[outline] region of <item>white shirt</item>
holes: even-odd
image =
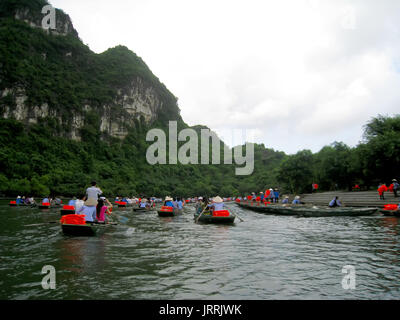
[[[102,193],[102,191],[98,188],[94,186],[87,188],[86,192],[87,194],[87,198],[90,199],[88,198],[93,198],[97,200],[99,195],[103,194]]]
[[[78,212],[78,211],[82,206],[83,208],[84,202],[85,201],[78,199],[74,201],[76,202],[74,204],[75,208],[75,211]]]

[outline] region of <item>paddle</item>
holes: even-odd
[[[237,217],[243,222],[245,221],[236,213],[234,213],[236,217]]]
[[[201,213],[200,213],[195,222],[197,223],[200,218],[205,211],[207,207],[207,204]]]

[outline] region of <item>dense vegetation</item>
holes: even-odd
[[[317,182],[322,190],[342,189],[349,190],[356,182],[365,188],[374,187],[380,182],[388,182],[393,178],[399,178],[398,171],[400,160],[400,116],[390,117],[378,116],[365,125],[364,141],[356,147],[352,148],[340,142],[335,142],[314,154],[308,150],[303,150],[292,156],[267,148],[263,145],[254,145],[255,157],[254,173],[249,176],[235,176],[235,165],[149,165],[146,160],[146,150],[150,144],[144,138],[151,127],[166,128],[169,120],[177,120],[179,130],[188,127],[181,119],[176,97],[154,76],[144,62],[132,52],[122,46],[110,49],[101,54],[95,54],[74,34],[63,36],[49,35],[39,28],[31,28],[26,23],[13,19],[13,13],[19,8],[40,9],[46,2],[42,0],[2,0],[0,4],[0,93],[7,88],[15,89],[0,98],[0,115],[7,108],[16,107],[16,90],[23,89],[28,98],[27,106],[35,106],[47,103],[52,110],[62,115],[61,119],[54,117],[39,118],[37,124],[29,124],[11,119],[0,119],[0,193],[8,196],[27,195],[43,196],[48,194],[70,196],[80,194],[94,178],[107,195],[136,195],[141,194],[164,196],[168,194],[181,196],[212,195],[230,196],[260,191],[270,187],[278,187],[282,192],[299,193],[311,191],[311,182]],[[123,87],[135,78],[139,78],[148,85],[156,89],[163,102],[163,108],[158,112],[156,121],[149,125],[139,120],[129,127],[126,139],[114,139],[100,131],[100,113],[95,111],[85,113],[85,123],[80,132],[82,142],[67,139],[73,113],[82,112],[83,105],[99,106],[112,103],[118,88]],[[116,104],[114,112],[124,112]],[[195,126],[196,132],[205,127]]]
[[[294,155],[289,155],[266,148],[262,145],[255,145],[255,170],[251,176],[234,176],[234,166],[226,165],[160,165],[150,166],[145,159],[146,150],[150,144],[144,140],[148,127],[134,128],[124,140],[114,139],[78,142],[58,137],[50,118],[35,125],[31,125],[28,131],[22,123],[9,119],[0,120],[0,192],[7,195],[30,194],[41,196],[49,193],[70,196],[81,193],[91,179],[96,179],[107,194],[142,194],[162,196],[169,194],[192,196],[201,194],[212,195],[219,194],[223,196],[246,194],[250,192],[263,190],[267,187],[278,187],[285,192],[297,193],[310,192],[312,182],[317,182],[322,190],[332,190],[337,189],[350,190],[355,183],[365,188],[374,187],[380,182],[388,183],[394,178],[398,178],[398,169],[400,161],[400,116],[392,117],[377,116],[365,126],[365,140],[354,148],[336,142],[314,154],[308,150],[303,150]]]

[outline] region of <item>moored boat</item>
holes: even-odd
[[[254,211],[259,212],[266,214],[279,215],[293,216],[310,217],[320,217],[343,216],[369,216],[375,214],[379,208],[369,208],[347,207],[339,207],[333,208],[325,207],[321,207],[302,205],[278,205],[274,204],[263,206],[252,205],[240,203],[237,203],[240,207]]]
[[[202,223],[223,224],[230,224],[234,223],[236,216],[227,210],[221,210],[217,211],[209,212],[204,212],[201,214],[195,213],[194,216],[195,221],[202,222]]]

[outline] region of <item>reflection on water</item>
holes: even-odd
[[[397,217],[358,217],[304,218],[268,216],[249,211],[230,205],[231,210],[238,213],[245,222],[238,220],[232,225],[213,225],[195,224],[193,216],[194,209],[189,206],[184,208],[184,215],[175,217],[158,217],[156,212],[137,213],[128,208],[115,211],[115,219],[121,224],[112,227],[103,235],[95,237],[65,237],[60,231],[60,226],[54,223],[60,218],[57,210],[42,212],[36,209],[0,207],[0,212],[4,222],[0,228],[0,299],[396,299],[400,298],[400,287],[398,280],[400,274],[399,255],[399,226]],[[57,271],[56,290],[48,291],[42,289],[40,283],[43,276],[40,271],[44,265],[53,265]],[[343,277],[342,267],[349,264],[356,268],[357,285],[355,290],[344,290],[341,285]]]

